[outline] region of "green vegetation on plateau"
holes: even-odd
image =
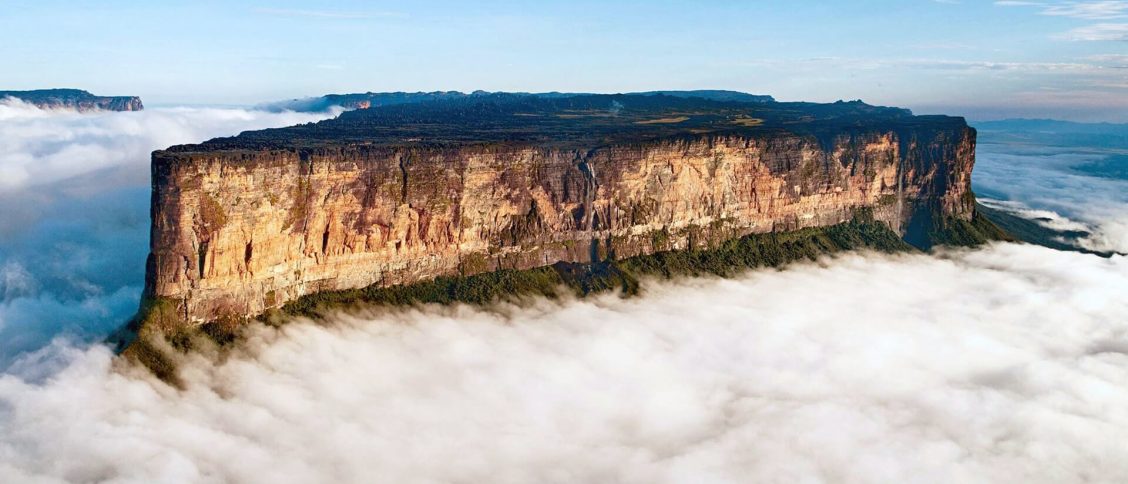
[[[793,102],[747,101],[741,99],[694,97],[693,93],[662,93],[650,94],[588,94],[554,97],[527,94],[493,93],[465,96],[442,96],[426,102],[384,104],[376,107],[345,112],[336,118],[289,127],[249,131],[234,137],[214,139],[200,144],[169,147],[168,153],[198,153],[224,151],[299,150],[306,152],[350,146],[386,147],[391,146],[433,147],[471,144],[482,145],[517,144],[580,149],[609,144],[628,145],[657,139],[676,140],[682,137],[749,135],[785,131],[829,142],[837,137],[862,132],[898,130],[907,134],[967,128],[963,118],[943,116],[915,116],[906,109],[873,106],[857,101],[824,104]]]

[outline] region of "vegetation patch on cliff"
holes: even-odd
[[[728,277],[752,268],[781,266],[794,261],[815,260],[820,256],[848,250],[863,249],[891,252],[915,250],[884,224],[873,221],[868,212],[862,211],[854,220],[839,225],[780,233],[754,234],[726,241],[714,246],[661,252],[616,260],[611,258],[590,264],[560,262],[553,265],[525,270],[506,269],[465,276],[446,276],[413,284],[386,287],[375,285],[358,289],[324,292],[303,296],[257,318],[259,322],[272,325],[282,324],[296,316],[315,317],[331,312],[363,307],[462,303],[485,305],[501,301],[518,303],[529,297],[557,298],[615,291],[625,296],[640,293],[640,278],[712,275]],[[137,337],[124,345],[123,355],[143,365],[164,381],[177,384],[175,363],[188,352],[209,348],[227,348],[238,342],[248,319],[227,317],[201,325],[192,326],[183,321],[177,312],[175,300],[148,299],[129,328]]]
[[[216,232],[224,226],[227,222],[227,216],[222,206],[214,197],[205,194],[200,199],[199,211],[200,223],[200,239],[208,239],[207,235]]]
[[[1097,255],[1103,257],[1111,257],[1116,252],[1095,251],[1080,246],[1080,240],[1090,235],[1088,232],[1076,230],[1056,230],[1048,227],[1036,221],[1013,214],[1001,209],[997,209],[982,205],[976,205],[976,212],[1000,229],[1021,241],[1057,250],[1072,251]]]
[[[716,275],[728,278],[748,269],[764,267],[778,267],[791,262],[802,260],[814,260],[822,255],[851,250],[868,249],[886,252],[910,251],[914,249],[885,225],[859,216],[847,223],[827,227],[802,229],[797,231],[780,233],[755,234],[729,240],[713,248],[678,251],[668,251],[625,259],[619,264],[629,273],[635,275],[656,275],[668,278],[683,276]]]
[[[168,336],[178,331],[178,328],[183,326],[183,319],[177,314],[175,301],[165,298],[151,298],[145,297],[137,314],[125,327],[110,338],[122,356],[144,366],[160,379],[174,385],[179,383],[174,356],[167,346]]]
[[[309,212],[309,195],[311,192],[310,182],[306,177],[300,177],[297,183],[291,190],[291,194],[292,204],[289,208],[286,220],[283,226],[283,230],[287,230],[291,228],[300,226],[305,220]]]
[[[930,239],[934,244],[969,247],[977,246],[992,241],[1017,241],[1014,237],[1001,229],[985,217],[977,210],[970,221],[952,217],[945,217],[936,224],[930,234]]]

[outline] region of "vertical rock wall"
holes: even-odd
[[[923,128],[858,131],[827,138],[781,132],[751,136],[701,135],[579,150],[505,144],[468,144],[446,147],[356,145],[267,151],[157,152],[153,154],[152,243],[146,285],[147,295],[174,299],[187,320],[204,321],[225,314],[254,315],[298,297],[319,291],[416,282],[441,275],[478,273],[503,268],[530,268],[562,261],[585,262],[610,255],[622,257],[704,245],[747,234],[832,225],[848,220],[862,207],[911,241],[920,225],[938,216],[970,219],[974,206],[969,183],[974,159],[975,131],[961,122]]]

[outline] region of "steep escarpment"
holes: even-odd
[[[147,300],[158,300],[182,324],[256,315],[307,295],[369,287],[390,287],[505,270],[518,271],[559,264],[594,264],[659,253],[705,249],[747,236],[840,226],[861,214],[918,246],[927,247],[949,228],[977,230],[974,198],[969,189],[976,134],[961,118],[913,115],[905,111],[855,103],[815,104],[722,102],[657,95],[586,96],[556,99],[501,95],[469,100],[386,107],[353,112],[323,123],[255,132],[153,154],[152,238],[146,285]]]
[[[97,96],[83,90],[73,89],[45,89],[43,90],[17,91],[0,91],[0,99],[11,97],[43,109],[68,109],[83,112],[102,110],[107,111],[139,111],[144,108],[140,98],[133,96]]]

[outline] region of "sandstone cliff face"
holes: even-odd
[[[116,96],[114,97],[101,97],[96,101],[89,103],[84,103],[80,102],[76,108],[80,111],[83,111],[92,109],[97,110],[120,111],[139,111],[143,110],[143,105],[140,97],[130,96]]]
[[[69,109],[81,112],[100,111],[139,111],[144,108],[140,98],[133,96],[96,96],[86,91],[74,89],[46,89],[44,90],[20,91],[0,91],[0,99],[11,97],[36,106],[42,109]]]
[[[354,144],[339,146],[153,153],[152,244],[146,288],[148,295],[173,299],[186,319],[201,322],[224,314],[255,315],[303,295],[326,290],[409,283],[443,275],[476,273],[503,268],[530,268],[562,261],[582,262],[700,246],[741,235],[842,223],[863,207],[910,240],[923,223],[937,216],[970,219],[975,208],[969,182],[974,161],[975,131],[956,117],[934,123],[850,130],[825,138],[776,130],[753,134],[705,134],[600,145],[582,149],[522,143],[473,143],[450,146]]]

